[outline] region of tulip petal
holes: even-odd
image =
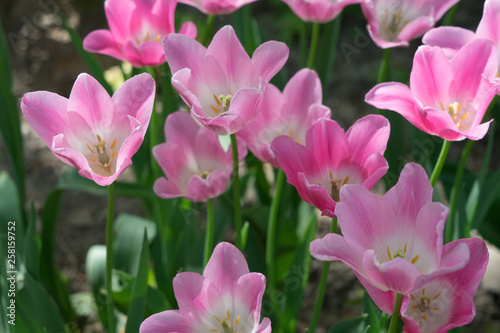
[[[284,65],[288,58],[289,50],[285,43],[273,41],[268,41],[268,42],[261,44],[254,52],[252,56],[252,62],[255,67],[255,70],[259,73],[262,78],[264,82],[269,82],[271,78],[275,76]]]
[[[83,45],[84,49],[88,52],[104,54],[121,60],[126,61],[121,51],[121,46],[116,42],[114,37],[110,30],[95,30],[85,37],[83,41]]]
[[[139,333],[161,333],[165,332],[176,333],[185,333],[190,331],[189,327],[184,320],[180,311],[178,310],[169,310],[154,314],[149,317],[141,324]]]

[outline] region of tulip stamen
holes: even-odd
[[[95,152],[87,142],[86,146],[92,155],[92,157],[87,157],[88,160],[98,165],[101,169],[92,169],[97,173],[102,174],[99,170],[103,170],[106,175],[112,175],[111,168],[112,170],[111,161],[117,157],[119,151],[112,151],[115,149],[117,142],[117,138],[114,139],[109,147],[109,151],[108,153],[107,142],[104,140],[97,133],[97,141],[92,145],[96,150]]]

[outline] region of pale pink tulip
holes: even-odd
[[[463,47],[468,43],[478,38],[488,39],[493,42],[497,49],[497,56],[500,56],[500,0],[486,0],[484,4],[483,16],[477,28],[476,33],[463,28],[450,26],[432,29],[425,34],[422,40],[425,45],[441,47],[450,59]],[[497,77],[500,75],[497,72]]]
[[[166,142],[154,147],[153,154],[164,173],[166,177],[158,178],[154,185],[154,190],[157,195],[163,198],[183,197],[196,202],[204,201],[218,196],[225,191],[232,173],[233,166],[231,148],[225,151],[221,145],[216,134],[196,122],[188,112],[178,111],[168,116],[165,125],[165,134]],[[247,149],[243,144],[238,144],[239,156],[240,161],[244,159]]]
[[[232,13],[241,7],[249,3],[254,2],[258,0],[179,0],[179,2],[192,6],[196,8],[202,12],[208,15],[217,15],[228,14]]]
[[[443,50],[437,47],[421,46],[416,53],[410,78],[410,87],[398,82],[389,82],[380,84],[373,88],[365,97],[366,102],[380,109],[388,109],[399,113],[415,126],[425,132],[452,141],[456,141],[465,139],[478,140],[484,137],[489,127],[489,122],[481,124],[484,115],[498,88],[498,82],[493,80],[498,70],[496,50],[491,41],[483,39],[476,39],[465,46],[449,61]]]
[[[386,118],[378,115],[369,115],[355,122],[346,133],[335,121],[328,119],[321,119],[312,126],[306,133],[305,146],[296,142],[288,136],[278,136],[272,143],[271,147],[279,164],[285,172],[288,182],[296,187],[302,199],[321,210],[323,215],[335,217],[335,208],[339,200],[340,189],[346,184],[359,184],[369,189],[388,171],[387,161],[383,157],[390,131],[390,125]]]
[[[344,8],[348,5],[362,3],[364,0],[283,0],[301,20],[308,22],[326,23],[337,17]]]
[[[175,34],[167,35],[164,41],[164,47],[167,61],[173,74],[172,84],[191,109],[191,114],[204,125],[219,134],[232,134],[240,130],[257,115],[264,91],[270,79],[281,69],[288,57],[288,48],[284,43],[273,41],[266,42],[258,47],[250,58],[237,38],[232,26],[225,26],[216,33],[210,45],[206,48],[196,41],[183,35]]]
[[[168,310],[151,316],[144,321],[140,328],[140,333],[172,333],[213,332],[217,333],[236,332],[271,333],[271,321],[265,317],[260,324],[262,298],[265,290],[266,281],[265,276],[259,273],[250,273],[245,258],[237,248],[231,244],[223,242],[217,245],[204,271],[203,276],[196,273],[188,272],[179,273],[173,280],[174,291],[180,310]]]
[[[271,148],[271,142],[279,135],[289,135],[295,142],[304,144],[307,130],[321,118],[330,118],[331,114],[330,109],[322,104],[322,88],[318,75],[310,69],[303,69],[292,77],[285,87],[282,94],[275,86],[270,84],[267,88],[258,115],[243,129],[236,134],[244,141],[255,156],[262,161],[269,163],[278,168],[280,167]]]
[[[382,293],[389,290],[403,294],[409,294],[421,289],[437,277],[463,269],[469,260],[470,253],[467,244],[459,242],[450,243],[443,252],[443,230],[449,209],[440,203],[432,202],[432,187],[423,167],[417,164],[411,163],[405,166],[397,184],[381,197],[358,185],[345,185],[340,192],[340,200],[335,211],[343,236],[331,233],[321,239],[313,241],[310,246],[310,253],[317,259],[327,261],[341,261],[351,267],[370,293],[375,301],[384,304],[394,304],[394,295],[390,293]],[[382,296],[390,299],[377,301]],[[389,310],[382,306],[383,311]]]
[[[409,41],[421,36],[435,25],[438,20],[459,0],[366,0],[361,5],[364,14],[368,22],[367,28],[372,39],[381,48],[388,48],[405,46],[409,46]]]
[[[21,103],[21,108],[28,122],[54,154],[65,163],[75,166],[78,170],[80,175],[95,181],[98,185],[107,186],[114,182],[132,162],[131,158],[141,145],[149,123],[153,107],[155,92],[155,82],[149,74],[140,74],[128,80],[110,97],[106,91],[94,78],[87,74],[80,74],[77,79],[70,94],[69,100],[54,93],[43,91],[33,92],[25,94]]]
[[[89,52],[105,54],[121,60],[130,62],[134,67],[157,66],[162,64],[166,61],[161,42],[165,36],[171,33],[175,33],[174,17],[177,0],[106,0],[104,6],[110,30],[97,30],[90,33],[83,41],[84,49]],[[197,33],[196,26],[191,22],[185,22],[179,32],[195,39]]]

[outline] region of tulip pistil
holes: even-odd
[[[220,320],[217,316],[214,316],[217,321],[222,328],[221,330],[214,329],[210,329],[210,331],[220,333],[237,333],[239,332],[235,330],[240,320],[240,316],[237,316],[234,322],[234,324],[231,324],[231,318],[229,310],[227,310],[227,315],[224,319]]]
[[[118,151],[113,152],[116,145],[116,137],[113,141],[109,147],[111,154],[108,153],[107,146],[107,142],[104,140],[97,134],[97,142],[92,145],[95,149],[95,152],[88,143],[87,147],[93,156],[94,157],[87,157],[88,160],[95,163],[104,169],[105,173],[110,176],[111,172],[111,161],[118,155]],[[98,171],[94,169],[95,172],[99,173]]]
[[[421,296],[417,296],[410,294],[411,299],[410,304],[410,309],[417,311],[421,311],[423,320],[429,320],[427,319],[434,314],[430,311],[435,311],[440,312],[441,310],[437,307],[432,304],[441,294],[441,291],[432,298],[425,295],[425,288],[423,288]]]
[[[331,171],[329,171],[330,182],[331,188],[331,195],[332,199],[336,201],[340,201],[340,191],[341,187],[347,183],[349,179],[349,175],[347,175],[343,180],[342,178],[334,179]]]
[[[221,95],[217,96],[213,93],[214,102],[215,100],[216,105],[211,104],[211,109],[218,115],[229,110],[230,104],[232,99],[232,95],[231,90],[229,90],[229,94],[225,95],[223,94],[219,94]]]

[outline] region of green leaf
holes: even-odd
[[[121,214],[116,219],[114,223],[114,231],[115,235],[113,243],[114,264],[114,268],[130,274],[134,277],[137,273],[140,264],[143,241],[146,231],[151,243],[156,235],[156,226],[154,222],[143,218],[127,214]]]
[[[332,21],[323,25],[321,40],[319,50],[316,68],[321,80],[323,91],[323,96],[327,96],[329,94],[334,64],[335,62],[342,19],[342,15],[340,14]]]
[[[16,333],[28,333],[65,332],[65,326],[57,306],[50,295],[39,282],[35,280],[27,273],[24,277],[24,287],[17,292],[16,297]]]
[[[23,260],[25,264],[27,270],[34,278],[38,279],[39,277],[40,241],[38,236],[36,232],[36,213],[33,201],[30,207],[30,211],[26,235],[25,238],[24,252],[24,256]]]
[[[102,68],[95,58],[91,54],[84,50],[83,46],[83,42],[81,38],[74,29],[69,26],[64,16],[60,14],[59,16],[61,20],[64,27],[71,37],[72,43],[78,53],[82,59],[88,67],[92,75],[107,91],[111,95],[114,93],[111,87],[104,77],[104,72]]]
[[[368,314],[364,314],[360,316],[352,319],[341,321],[341,322],[337,324],[328,331],[328,333],[352,333],[357,332],[361,333],[365,331],[367,325],[366,324],[366,319],[368,318]]]
[[[147,231],[144,229],[143,243],[137,275],[133,288],[131,301],[127,316],[127,320],[125,328],[125,333],[135,333],[139,331],[140,325],[144,319],[148,285],[149,257],[148,244]]]

